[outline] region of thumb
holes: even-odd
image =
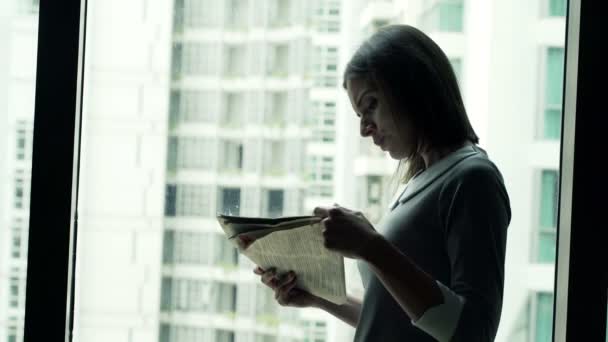
[[[333,218],[339,216],[343,216],[344,214],[344,213],[341,208],[337,207],[336,207],[328,210],[328,214],[330,218]]]

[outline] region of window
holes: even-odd
[[[534,331],[535,329],[534,340],[536,342],[552,342],[553,322],[553,293],[541,292],[536,294],[536,301],[535,324]]]
[[[545,95],[544,108],[544,124],[543,137],[546,139],[556,140],[560,138],[561,128],[562,104],[563,74],[564,62],[564,49],[551,47],[547,49],[546,56],[546,72],[544,86]]]
[[[30,180],[25,176],[26,172],[24,169],[15,169],[16,174],[14,180],[14,194],[13,201],[14,209],[25,210],[29,210],[30,190]]]
[[[216,2],[212,0],[176,0],[174,17],[176,17],[178,23],[183,24],[177,26],[181,27],[182,25],[188,28],[203,28],[217,26],[219,22],[217,13],[219,9]]]
[[[243,167],[243,143],[238,141],[230,140],[225,140],[220,142],[220,165],[221,171],[234,172],[240,172]]]
[[[549,16],[554,17],[564,17],[566,14],[567,0],[545,0],[548,1],[549,6],[548,11]]]
[[[220,190],[220,200],[218,201],[220,204],[219,211],[221,214],[232,215],[236,216],[240,215],[240,189],[236,188],[224,188]]]
[[[265,124],[271,126],[278,127],[282,127],[286,124],[287,109],[287,105],[288,95],[286,91],[274,91],[266,93],[266,106],[264,115],[265,117]]]
[[[276,43],[274,44],[269,44],[267,50],[266,71],[266,75],[272,77],[285,78],[288,74],[289,60],[288,62],[289,52],[289,44]]]
[[[218,72],[219,57],[217,53],[218,49],[217,44],[202,42],[195,42],[186,41],[174,43],[173,50],[172,67],[174,80],[178,80],[186,76],[216,76]]]
[[[314,52],[312,60],[313,82],[314,85],[320,87],[333,87],[337,86],[337,76],[338,48],[333,46],[318,46],[314,48]]]
[[[269,217],[279,217],[283,215],[284,203],[284,190],[267,190],[265,198],[265,209],[266,207],[265,214]]]
[[[264,170],[264,174],[268,176],[284,176],[286,169],[286,150],[285,145],[282,141],[274,140],[266,140],[264,144],[263,158],[264,162],[263,166]]]
[[[243,118],[245,114],[245,94],[237,92],[226,92],[224,95],[224,109],[223,114],[220,119],[222,126],[233,128],[237,127],[243,124],[244,120]]]
[[[189,184],[169,184],[166,188],[165,216],[210,216],[212,211],[211,204],[209,197],[211,194],[211,187],[203,185]]]
[[[9,282],[9,286],[10,290],[9,295],[9,306],[12,308],[17,308],[19,305],[20,299],[19,301],[20,293],[20,282],[19,278],[12,276],[14,277],[10,277]]]
[[[311,105],[312,109],[311,121],[310,124],[313,125],[312,137],[313,141],[328,143],[332,143],[335,142],[335,128],[336,106],[335,102],[331,101],[313,101]]]
[[[292,1],[290,0],[269,0],[269,27],[283,27],[288,25],[291,21],[290,12]]]
[[[464,9],[463,0],[437,0],[433,1],[427,1],[428,6],[422,13],[420,19],[422,28],[427,31],[456,32],[463,32],[463,17]]]
[[[460,58],[453,58],[449,60],[453,69],[456,77],[461,87],[463,84],[461,79],[462,71],[462,59]]]
[[[279,216],[308,214],[315,205],[331,204],[333,199],[347,198],[373,222],[382,217],[395,190],[387,181],[393,173],[395,160],[357,132],[358,123],[340,83],[344,65],[369,29],[359,25],[370,13],[354,13],[350,1],[328,0],[301,1],[287,0],[175,0],[172,8],[150,0],[116,11],[104,0],[88,0],[95,11],[89,11],[88,45],[95,48],[85,61],[85,70],[95,70],[85,88],[83,149],[81,168],[79,246],[83,247],[77,276],[84,281],[76,299],[76,312],[86,312],[90,318],[76,317],[76,322],[96,336],[115,336],[121,332],[94,320],[108,312],[120,312],[130,316],[158,317],[159,341],[198,340],[207,341],[254,340],[343,342],[350,339],[348,328],[323,317],[277,306],[271,290],[258,285],[249,263],[226,241],[215,217],[218,213],[248,216]],[[500,11],[465,11],[465,1],[431,1],[427,2],[429,32],[444,49],[459,80],[470,79],[462,90],[473,125],[490,157],[500,161],[501,169],[509,184],[513,212],[528,215],[517,220],[516,229],[527,242],[511,249],[532,246],[531,251],[511,250],[507,255],[529,254],[534,267],[550,268],[556,227],[541,225],[548,215],[541,214],[542,170],[538,171],[531,138],[544,139],[545,109],[554,102],[545,99],[549,57],[548,47],[560,48],[559,37],[542,40],[553,32],[534,33],[540,19],[514,2],[501,2]],[[393,1],[396,9],[388,22],[383,14],[370,26],[407,23],[399,13],[416,17],[414,1]],[[497,33],[511,31],[513,21],[500,17],[503,13],[523,21],[519,27],[531,28],[530,34],[504,40]],[[511,322],[523,311],[519,304],[505,307],[504,320]],[[536,136],[517,128],[516,123],[538,120]],[[10,225],[1,249],[10,257],[13,241]],[[11,122],[7,145],[19,144],[15,135],[20,127]],[[125,96],[105,96],[101,86],[125,90]],[[346,269],[349,284],[357,284],[357,269]],[[505,295],[529,293],[526,282],[513,282],[522,287]],[[140,305],[141,298],[155,298],[159,305]],[[5,186],[12,198],[14,170],[9,170],[10,185]],[[471,55],[476,57],[475,68],[463,68]],[[548,164],[541,167],[559,174],[559,165]],[[527,69],[505,68],[515,60]],[[181,29],[172,30],[173,21],[181,20]],[[552,288],[544,279],[537,282],[545,289]],[[300,325],[301,321],[310,321],[307,332]],[[519,104],[515,111],[504,104]],[[21,246],[28,245],[22,233]],[[27,163],[16,163],[26,171]],[[342,15],[353,20],[340,22]],[[551,18],[551,26],[561,19]],[[482,40],[477,32],[487,32]],[[6,283],[1,293],[9,293]],[[356,131],[340,130],[350,126]],[[12,150],[3,155],[16,156]]]
[[[325,33],[340,33],[340,10],[341,6],[340,1],[334,0],[318,0],[314,2],[315,6],[313,9],[314,16],[313,17],[313,26],[318,32]]]
[[[329,156],[320,156],[314,155],[309,157],[309,168],[310,172],[309,179],[313,181],[331,181],[333,178],[333,171],[334,167],[333,162],[333,157]]]
[[[208,138],[190,137],[172,137],[170,140],[170,144],[175,144],[175,146],[169,149],[176,150],[168,157],[173,157],[177,168],[186,169],[212,170],[215,164],[215,150],[213,140]]]
[[[225,21],[226,25],[226,29],[235,30],[241,30],[245,29],[248,25],[249,21],[248,14],[248,7],[249,5],[247,0],[229,0],[225,2],[226,4],[225,12],[226,14]]]
[[[14,218],[11,233],[11,248],[10,246],[11,254],[12,259],[20,259],[25,257],[27,253],[27,244],[24,242],[27,241],[27,230],[24,229],[24,222],[22,218]]]
[[[557,217],[558,199],[558,175],[557,171],[549,170],[543,170],[541,174],[540,209],[540,227],[537,260],[540,262],[555,262],[556,242]]]
[[[228,283],[196,279],[178,278],[163,277],[161,292],[163,296],[161,299],[161,309],[165,312],[188,312],[213,313],[229,313],[235,311],[235,301],[236,285]]]
[[[223,59],[225,61],[224,70],[224,77],[241,77],[245,76],[246,71],[245,67],[246,67],[245,61],[246,57],[246,46],[242,45],[226,45],[225,48],[225,55]]]
[[[182,123],[215,123],[217,114],[219,110],[219,103],[220,97],[219,92],[210,90],[172,90],[170,98],[170,118],[173,124]]]
[[[31,161],[32,139],[32,134],[33,134],[31,125],[32,123],[25,120],[18,120],[17,123],[16,135],[15,148],[15,153],[17,161]]]

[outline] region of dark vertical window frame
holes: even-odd
[[[602,2],[577,0],[569,0],[567,7],[565,78],[563,108],[563,130],[561,151],[560,200],[556,274],[555,281],[554,333],[553,340],[558,342],[583,340],[590,341],[606,341],[606,309],[608,278],[608,248],[606,248],[605,169],[599,166],[598,160],[605,158],[605,81],[605,56],[600,51],[604,46],[604,30]]]
[[[63,0],[60,5],[52,1],[40,1],[34,124],[28,257],[24,337],[24,342],[47,341],[70,341],[73,323],[73,291],[74,283],[73,270],[75,261],[77,217],[76,212],[81,109],[82,81],[83,76],[86,8],[86,0]]]

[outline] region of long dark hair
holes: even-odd
[[[402,122],[405,114],[414,127],[416,144],[411,155],[400,161],[396,173],[401,182],[406,182],[418,172],[424,169],[425,165],[421,155],[422,149],[452,148],[467,140],[478,145],[479,139],[471,125],[466,112],[455,74],[446,55],[434,41],[420,30],[408,25],[390,25],[381,28],[361,44],[347,65],[343,76],[343,89],[347,88],[347,80],[361,78],[373,82],[387,99],[390,111],[396,123]]]

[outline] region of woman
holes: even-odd
[[[495,337],[501,314],[504,279],[504,264],[507,228],[511,217],[509,199],[500,172],[482,149],[476,146],[478,139],[467,117],[455,75],[445,54],[428,36],[411,26],[394,25],[383,28],[362,44],[346,67],[343,84],[355,112],[360,119],[361,136],[372,138],[375,144],[399,161],[398,172],[405,171],[401,180],[408,185],[375,228],[361,213],[338,206],[315,208],[314,214],[322,217],[325,246],[357,261],[365,289],[364,299],[350,297],[345,305],[336,305],[295,287],[297,276],[291,272],[281,275],[258,267],[254,272],[260,275],[263,282],[274,290],[277,301],[286,306],[321,308],[356,328],[355,341],[492,341]]]

